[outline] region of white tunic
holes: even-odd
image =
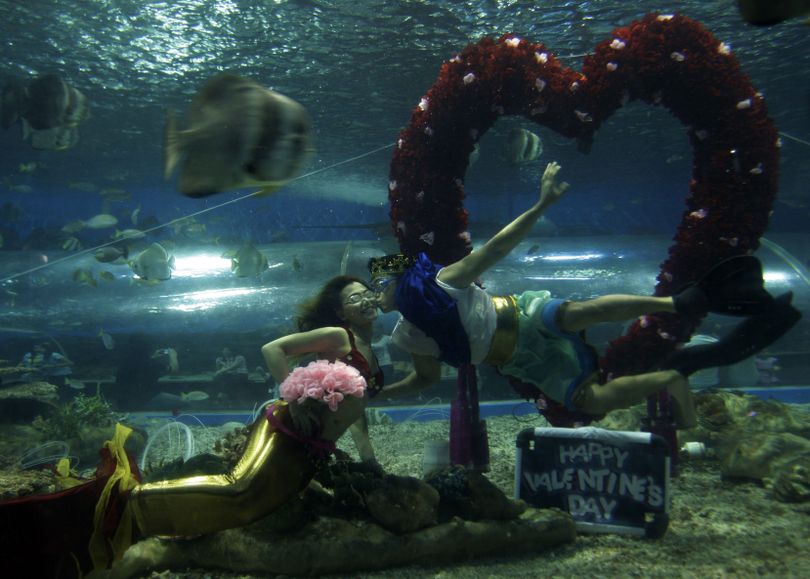
[[[438,279],[441,269],[437,274],[436,281],[439,287],[456,300],[461,322],[469,339],[471,351],[471,364],[478,364],[482,363],[488,353],[497,322],[496,312],[491,299],[487,292],[474,284],[462,289],[453,288]],[[397,346],[413,354],[440,358],[440,350],[437,342],[401,316],[392,333],[392,342]]]

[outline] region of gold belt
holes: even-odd
[[[518,337],[518,312],[516,300],[511,294],[507,296],[491,296],[492,301],[495,308],[497,320],[496,327],[488,353],[484,361],[495,366],[503,365],[511,359],[517,345]]]

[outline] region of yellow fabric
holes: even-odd
[[[306,487],[313,475],[315,463],[310,459],[305,445],[272,427],[263,411],[254,425],[246,448],[240,460],[228,474],[201,475],[142,484],[132,491],[126,506],[142,536],[186,536],[211,533],[234,527],[246,525],[266,516]],[[275,403],[274,416],[291,429],[288,407],[285,403]]]
[[[517,302],[513,295],[506,296],[492,296],[492,301],[497,315],[497,324],[485,362],[497,366],[501,366],[511,359],[514,353],[518,340],[519,319],[518,315]]]
[[[138,483],[131,471],[128,458],[124,447],[125,441],[133,430],[121,424],[116,424],[115,432],[112,440],[107,441],[105,445],[116,462],[116,469],[107,482],[96,505],[94,520],[94,531],[89,542],[89,550],[93,565],[96,570],[108,568],[112,562],[121,558],[126,550],[132,543],[132,521],[129,509],[124,509],[121,519],[112,540],[108,541],[104,536],[102,529],[104,515],[107,509],[113,488],[118,484],[119,494],[133,489]]]
[[[85,482],[72,475],[70,468],[70,458],[63,458],[58,461],[56,468],[57,484],[61,490],[68,489],[79,485]]]

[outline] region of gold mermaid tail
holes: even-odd
[[[205,475],[138,485],[132,491],[127,504],[141,536],[158,535],[194,535],[210,533],[251,523],[267,515],[297,493],[304,489],[314,474],[315,464],[305,445],[273,427],[263,413],[257,420],[243,456],[230,473],[223,475]],[[289,409],[286,404],[278,402],[272,414],[290,429]]]

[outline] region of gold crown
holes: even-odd
[[[414,258],[401,254],[392,254],[369,259],[368,266],[372,278],[382,276],[398,275],[404,272],[416,262]]]

